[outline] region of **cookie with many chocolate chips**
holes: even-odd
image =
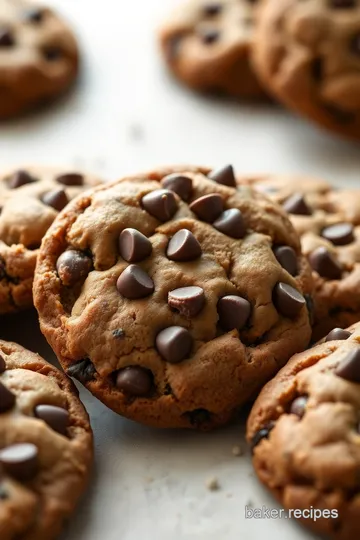
[[[78,49],[74,35],[63,21],[50,9],[25,0],[0,0],[0,119],[7,119],[25,112],[53,99],[67,90],[76,78],[78,70]]]
[[[303,524],[308,526],[316,532],[337,540],[352,540],[360,535],[360,376],[360,322],[347,330],[335,329],[329,334],[324,342],[305,352],[295,355],[273,380],[265,386],[255,404],[248,420],[247,437],[253,449],[253,464],[258,476],[287,509],[297,509],[304,511]],[[316,519],[310,514],[310,510],[317,511]],[[326,510],[321,518],[319,510]]]
[[[358,139],[360,135],[360,3],[356,0],[264,0],[259,7],[253,47],[253,63],[261,81],[276,97],[295,112],[305,116],[326,128],[345,136]]]
[[[39,356],[14,343],[0,341],[0,528],[2,540],[20,539],[25,540],[51,540],[57,537],[65,521],[73,512],[77,502],[86,487],[92,463],[92,434],[87,413],[78,398],[78,392],[70,379]]]
[[[160,41],[164,57],[170,69],[177,77],[191,88],[202,91],[228,94],[235,97],[248,98],[260,98],[266,96],[256,77],[249,62],[250,51],[252,40],[256,1],[246,0],[188,0],[184,3],[180,4],[170,18],[163,25],[160,31]]]
[[[0,174],[0,315],[31,307],[33,303],[32,298],[32,286],[37,254],[44,234],[58,214],[70,200],[83,191],[99,184],[100,180],[92,176],[48,167],[28,167],[24,169],[16,169]]]
[[[34,292],[42,330],[68,374],[80,380],[95,395],[116,412],[152,426],[209,429],[227,422],[241,405],[253,397],[261,387],[293,354],[307,346],[311,332],[305,295],[312,291],[311,271],[301,253],[298,238],[283,210],[249,187],[236,188],[233,168],[228,166],[216,171],[197,172],[193,169],[158,171],[128,178],[92,191],[72,202],[58,217],[44,238],[37,267]],[[291,265],[278,261],[275,252],[278,248],[288,249],[292,257]]]

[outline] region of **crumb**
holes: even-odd
[[[150,484],[151,483],[154,481],[154,478],[149,476],[150,477],[146,477],[145,479],[146,483]]]
[[[232,452],[233,456],[242,456],[244,453],[243,448],[241,446],[237,445],[232,448]]]
[[[208,479],[206,483],[206,486],[209,491],[217,491],[220,489],[220,485],[218,479],[215,477]]]

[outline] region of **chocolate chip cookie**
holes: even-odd
[[[0,174],[0,314],[17,311],[32,306],[32,286],[37,254],[44,234],[59,212],[75,196],[84,190],[99,184],[100,180],[94,177],[75,172],[45,167],[28,167],[24,169],[13,170]]]
[[[304,516],[303,523],[318,533],[339,540],[352,540],[360,535],[360,423],[360,323],[346,330],[335,329],[328,335],[324,343],[293,357],[274,379],[265,386],[255,404],[248,421],[247,437],[253,448],[253,464],[260,479],[287,509],[309,510],[314,509],[328,510],[328,515],[316,520],[310,518],[309,514]]]
[[[6,119],[16,116],[51,100],[68,89],[75,79],[78,71],[78,47],[74,36],[65,23],[50,9],[25,0],[0,0],[0,119]]]
[[[315,304],[313,337],[315,341],[321,338],[335,326],[346,327],[360,320],[360,189],[335,189],[324,181],[303,178],[263,177],[246,181],[281,204],[288,213],[295,228],[301,236],[303,253],[307,256],[314,273],[315,289],[314,298]]]
[[[37,266],[34,293],[42,330],[68,374],[78,379],[94,394],[116,412],[151,426],[209,429],[227,422],[241,405],[255,395],[261,387],[293,354],[307,346],[311,332],[307,306],[312,290],[311,272],[300,250],[299,239],[282,209],[247,186],[236,188],[233,168],[229,166],[206,174],[185,169],[169,175],[158,171],[125,179],[93,191],[73,201],[58,217],[44,238]],[[277,254],[285,250],[288,256],[282,258]]]
[[[328,129],[349,137],[360,138],[360,5],[357,0],[265,0],[259,7],[253,47],[253,62],[260,78],[266,87],[281,101],[296,112],[305,116]]]
[[[2,540],[11,540],[16,538],[24,540],[52,540],[58,535],[65,521],[73,511],[78,500],[86,486],[92,463],[92,434],[87,414],[80,401],[75,386],[66,376],[37,355],[14,343],[0,341],[0,528]]]
[[[245,98],[263,98],[265,94],[252,69],[249,60],[253,31],[255,5],[258,1],[244,0],[189,0],[185,3],[180,4],[170,18],[162,27],[160,31],[160,41],[164,57],[171,71],[182,81],[192,89],[209,92],[227,94],[231,96]]]

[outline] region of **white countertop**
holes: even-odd
[[[45,112],[0,126],[0,158],[2,167],[27,163],[49,163],[83,168],[114,178],[164,164],[189,163],[219,166],[231,162],[239,172],[301,173],[324,177],[339,185],[360,185],[360,147],[325,133],[273,105],[252,106],[209,99],[193,94],[171,80],[165,72],[157,54],[154,30],[174,0],[131,0],[127,2],[84,0],[49,0],[72,22],[80,37],[84,56],[82,80],[74,92]],[[82,389],[81,396],[90,414],[95,434],[96,468],[92,485],[61,540],[254,540],[265,536],[279,540],[298,540],[312,537],[291,520],[245,520],[245,505],[277,507],[275,502],[258,483],[252,471],[248,452],[239,458],[232,455],[233,445],[246,446],[243,437],[244,426],[234,426],[207,434],[178,431],[168,432],[149,429],[119,418]],[[2,323],[1,337],[15,340],[53,360],[53,356],[38,332],[35,314],[29,313]],[[206,482],[213,477],[218,478],[220,489],[214,492],[207,490]]]

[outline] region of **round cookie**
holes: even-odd
[[[91,176],[64,170],[47,167],[28,167],[24,169],[13,170],[0,174],[0,314],[9,313],[33,306],[32,293],[32,286],[37,254],[44,234],[62,208],[73,198],[84,190],[97,185],[101,183],[99,179]]]
[[[265,97],[265,93],[258,81],[249,62],[250,51],[252,39],[256,1],[246,0],[189,0],[185,3],[180,4],[160,30],[160,39],[163,55],[170,69],[176,77],[193,89],[201,91],[227,94],[231,96],[243,98],[260,98]]]
[[[39,356],[14,343],[0,341],[0,528],[2,540],[11,540],[17,538],[24,540],[51,540],[56,538],[86,487],[93,459],[92,434],[87,413],[78,398],[78,392],[70,379]]]
[[[6,119],[14,117],[53,99],[68,89],[77,76],[79,59],[77,45],[74,35],[62,20],[49,8],[40,6],[26,0],[0,0],[0,119]]]
[[[248,420],[247,437],[253,449],[253,464],[259,478],[271,491],[286,509],[313,510],[327,510],[326,514],[314,520],[307,512],[301,521],[316,532],[336,540],[352,540],[360,535],[360,426],[359,422],[360,404],[360,323],[346,330],[334,329],[327,337],[325,342],[293,357],[274,379],[265,386],[254,405]]]
[[[326,128],[351,138],[360,138],[360,5],[354,0],[265,0],[259,7],[253,47],[253,59],[254,67],[263,83],[277,98],[294,111],[305,116]]]
[[[311,333],[306,298],[312,291],[311,272],[300,251],[299,239],[283,211],[266,198],[247,187],[236,188],[233,169],[229,166],[208,174],[192,172],[186,169],[170,175],[160,171],[128,178],[95,190],[73,201],[58,217],[44,238],[36,271],[34,295],[42,330],[68,374],[78,379],[112,410],[151,426],[209,429],[228,422],[241,405],[253,397],[294,352],[307,346]],[[278,249],[288,249],[290,261],[280,263],[275,254]]]

